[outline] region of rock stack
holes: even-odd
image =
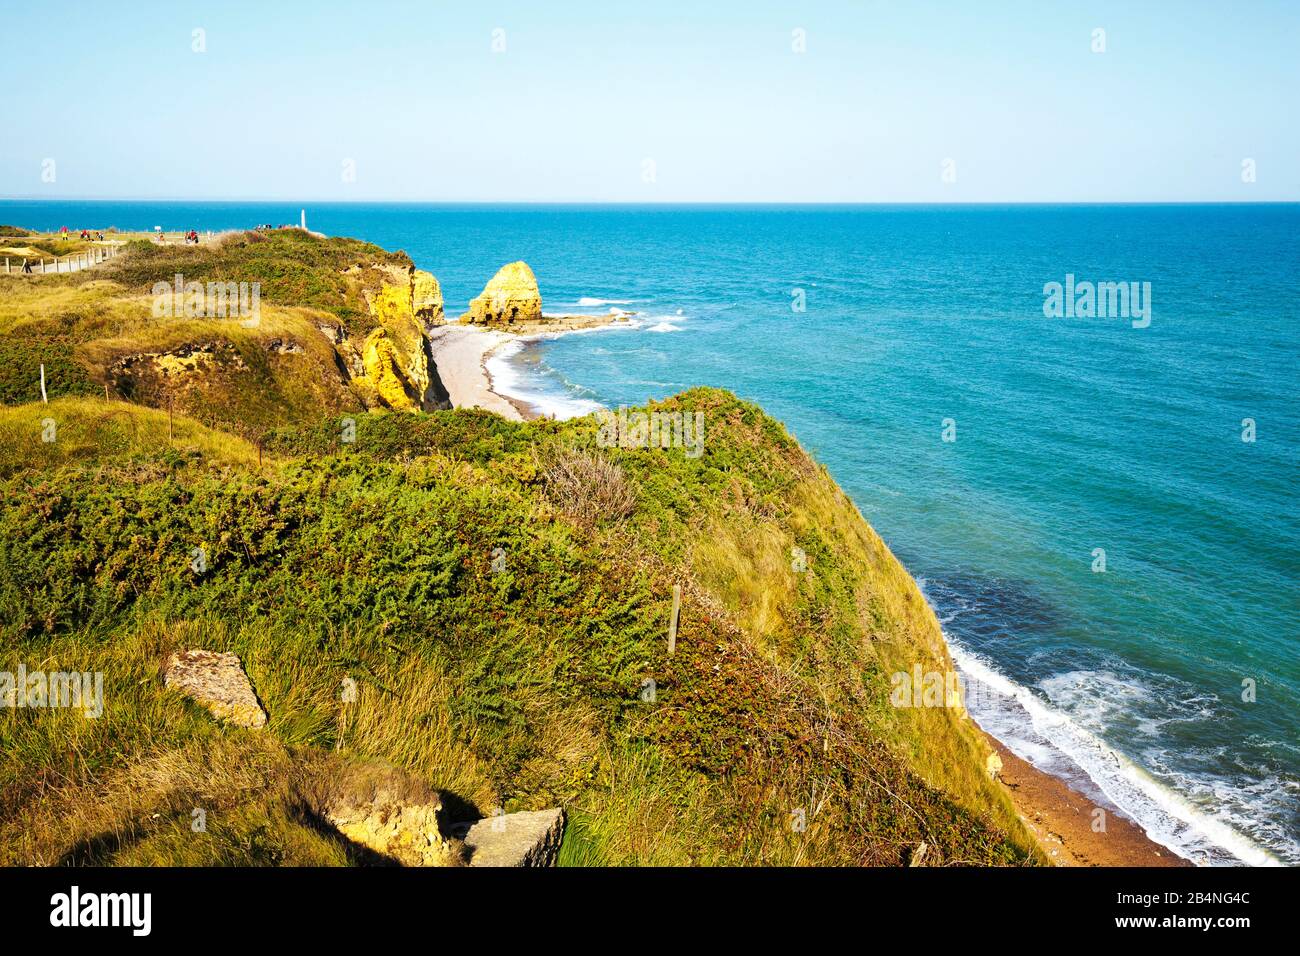
[[[462,322],[473,324],[510,324],[522,322],[538,321],[542,319],[541,298],[536,279],[530,267],[524,261],[517,261],[502,267],[487,284],[481,294],[470,302],[468,312],[461,318]]]

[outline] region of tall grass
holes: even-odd
[[[0,860],[31,863],[358,863],[366,860],[319,822],[315,783],[349,760],[393,766],[440,791],[449,818],[564,805],[571,821],[560,859],[567,864],[904,864],[924,841],[934,865],[1043,862],[1008,802],[983,774],[983,744],[959,710],[888,706],[891,672],[951,669],[938,625],[910,577],[830,478],[762,409],[720,391],[698,388],[646,409],[706,415],[704,454],[690,459],[678,449],[598,448],[596,420],[509,422],[480,410],[355,416],[355,441],[341,440],[348,399],[312,379],[329,357],[321,350],[268,358],[268,336],[310,340],[312,325],[328,317],[363,327],[364,275],[405,261],[359,243],[318,241],[297,232],[191,250],[136,248],[96,279],[54,278],[45,294],[0,305],[0,383],[11,381],[0,418],[0,666],[103,672],[107,706],[101,719],[61,710],[0,709]],[[167,412],[86,393],[120,356],[209,338],[227,342],[237,369],[208,368],[201,399]],[[273,280],[262,329],[238,330],[191,321],[161,326],[143,312],[142,289],[161,270],[184,267],[187,275]],[[180,646],[238,653],[271,719],[263,733],[228,729],[157,680],[158,665]],[[47,365],[57,385],[48,404],[31,400],[30,363],[52,329],[67,364]],[[675,655],[667,655],[666,634],[674,584],[683,592]],[[210,811],[201,836],[190,825],[194,808]]]

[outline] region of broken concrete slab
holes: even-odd
[[[178,690],[204,706],[217,718],[247,729],[259,729],[266,726],[268,718],[257,697],[238,657],[234,654],[197,649],[174,652],[163,666],[162,677],[165,686]]]
[[[449,829],[452,836],[463,840],[471,867],[547,867],[555,865],[564,830],[564,816],[562,808],[502,814],[475,821],[453,824]]]

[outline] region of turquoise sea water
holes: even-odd
[[[549,313],[633,312],[626,326],[533,342],[490,364],[499,385],[559,414],[661,398],[696,384],[720,385],[763,405],[820,458],[927,591],[969,682],[978,690],[976,717],[1017,751],[1140,821],[1155,838],[1200,862],[1300,862],[1300,522],[1295,515],[1300,445],[1300,206],[661,207],[320,205],[308,208],[309,227],[403,249],[440,278],[451,314],[461,309],[501,264],[522,257],[535,269]],[[223,228],[298,221],[297,205],[0,202],[0,221],[38,227]],[[1124,318],[1045,318],[1043,286],[1075,280],[1151,283],[1151,322],[1145,329]],[[1243,418],[1255,421],[1256,441],[1243,442]],[[945,419],[955,422],[956,441],[943,441]],[[1104,549],[1106,571],[1095,572],[1095,549]],[[807,309],[792,309],[801,289]]]

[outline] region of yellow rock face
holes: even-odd
[[[430,273],[420,270],[414,270],[411,279],[412,307],[413,314],[424,323],[426,329],[430,326],[444,322],[444,303],[438,280]]]
[[[344,836],[406,866],[453,866],[459,864],[459,857],[450,843],[440,833],[436,815],[441,805],[403,806],[394,804],[371,807],[368,812],[353,810],[348,816],[340,815],[331,820]]]
[[[421,408],[419,398],[423,393],[423,389],[417,389],[404,372],[402,358],[397,347],[384,328],[378,328],[371,332],[365,341],[363,359],[367,380],[385,404],[392,409],[406,411],[417,411]],[[427,364],[425,370],[427,387]],[[418,354],[423,360],[423,351]]]
[[[429,327],[443,321],[443,307],[440,287],[435,277],[420,270],[414,270],[405,282],[386,283],[370,300],[370,313],[379,321],[380,327],[368,336],[363,352],[363,362],[369,383],[389,407],[402,410],[420,410],[430,389],[431,379],[425,335]]]
[[[389,284],[384,284],[378,293],[374,294],[370,302],[370,313],[387,327],[400,327],[412,321],[414,317],[411,302],[411,287]]]
[[[481,295],[471,300],[468,311],[460,321],[478,324],[504,324],[542,320],[541,298],[536,279],[530,267],[522,261],[517,261],[502,267],[488,283]]]

